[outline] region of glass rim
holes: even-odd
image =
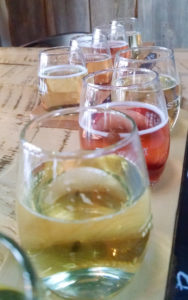
[[[93,34],[91,33],[87,33],[89,34],[84,34],[76,36],[71,39],[71,42],[76,41],[79,47],[79,43],[85,42],[84,43],[88,42],[86,43],[92,42]]]
[[[138,134],[137,127],[135,121],[125,113],[106,107],[94,106],[89,108],[85,107],[64,108],[52,111],[41,115],[36,117],[27,123],[21,131],[19,140],[21,148],[27,149],[33,153],[42,153],[52,158],[69,159],[77,159],[75,158],[89,159],[98,157],[104,155],[112,154],[112,152],[116,151],[127,145],[131,142],[137,132],[137,136]],[[106,147],[94,149],[95,150],[83,150],[81,149],[73,151],[65,151],[61,152],[57,151],[49,150],[36,145],[33,143],[28,141],[26,137],[28,131],[32,125],[36,124],[40,124],[40,122],[44,121],[51,118],[71,114],[78,114],[85,111],[90,111],[105,112],[109,111],[109,112],[123,117],[127,119],[131,123],[132,127],[130,132],[128,132],[126,137],[122,137],[121,140]]]
[[[30,261],[25,253],[21,247],[11,238],[4,234],[4,233],[0,232],[0,244],[7,249],[8,252],[9,250],[11,254],[17,262],[21,267],[22,271],[22,277],[24,285],[23,287],[24,293],[24,299],[33,300],[34,300],[36,295],[37,295],[39,286],[38,282],[38,278],[34,269]]]
[[[143,87],[141,86],[145,87],[149,86],[151,83],[157,81],[155,80],[159,80],[159,76],[157,72],[149,69],[144,68],[124,67],[116,67],[118,68],[114,68],[104,69],[96,72],[90,73],[83,78],[83,84],[88,85],[94,88],[96,88],[100,90],[113,90],[118,89],[130,91],[128,90],[134,90],[136,86]],[[111,84],[109,85],[106,84],[102,85],[89,82],[87,82],[89,78],[91,78],[103,74],[103,73],[117,71],[115,70],[136,71],[141,72],[141,71],[147,74],[153,74],[154,78],[143,83],[138,84],[134,84],[127,86],[116,86]]]
[[[154,62],[166,60],[168,58],[172,58],[173,56],[173,50],[169,48],[161,46],[140,46],[138,47],[128,48],[123,50],[119,50],[116,54],[116,60],[119,58],[121,58],[122,61],[132,62],[143,63],[151,63],[151,61]],[[150,50],[148,49],[161,51],[161,53],[167,53],[168,55],[163,56],[163,57],[151,59],[152,60],[141,59],[137,59],[122,57],[121,54],[124,54],[130,52],[137,51],[141,50],[139,51]]]
[[[125,18],[121,17],[118,17],[113,19],[112,18],[111,23],[115,21],[118,22],[125,24],[124,25],[129,23],[133,24],[132,23],[138,22],[138,18],[136,17],[123,17]]]
[[[66,55],[68,51],[72,51],[70,50],[75,51],[73,50],[77,49],[71,46],[55,46],[57,47],[53,47],[42,50],[39,52],[39,56],[43,55],[41,54],[57,55]],[[57,53],[53,51],[59,50],[63,50],[61,49],[67,50],[64,54],[63,52],[61,53]]]

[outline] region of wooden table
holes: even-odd
[[[169,259],[172,241],[173,229],[179,193],[186,135],[188,127],[188,50],[175,50],[175,54],[178,70],[180,73],[183,90],[182,107],[179,119],[171,135],[171,146],[170,153],[167,165],[159,183],[152,189],[152,203],[153,221],[154,225],[148,253],[141,269],[127,289],[113,299],[122,300],[126,299],[135,300],[143,300],[147,299],[156,300],[162,300],[164,296]],[[5,233],[18,241],[15,213],[16,187],[16,169],[18,146],[20,132],[23,127],[30,118],[31,112],[34,108],[37,102],[37,74],[38,54],[40,50],[36,48],[0,48],[0,150],[0,231]]]

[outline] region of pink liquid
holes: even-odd
[[[137,105],[131,107],[127,106],[119,105],[115,107],[116,110],[124,112],[128,115],[133,118],[138,128],[142,146],[143,148],[150,180],[151,183],[154,183],[158,181],[163,171],[169,154],[170,138],[168,120],[161,111],[153,106],[137,102]],[[115,120],[118,125],[112,124],[108,126],[108,136],[99,136],[86,131],[87,130],[82,130],[81,137],[81,142],[84,149],[90,149],[102,148],[113,144],[122,139],[120,133],[129,132],[130,128],[127,127],[127,124],[119,124],[119,120]],[[98,123],[98,130],[102,130],[107,129],[102,127],[102,123],[100,117],[96,117],[95,122],[95,128]]]
[[[110,40],[108,42],[110,49],[113,61],[114,63],[114,60],[115,56],[118,51],[127,49],[129,47],[127,42],[126,41]]]

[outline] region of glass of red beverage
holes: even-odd
[[[83,89],[80,104],[83,106],[89,107],[90,106],[102,105],[106,107],[110,107],[125,113],[134,119],[137,125],[141,142],[143,148],[151,184],[156,183],[159,179],[164,169],[168,156],[169,152],[170,138],[168,120],[168,115],[166,107],[164,95],[162,91],[157,73],[147,69],[120,68],[105,70],[92,74],[86,76],[83,81]],[[95,77],[101,74],[106,74],[112,81],[107,85],[99,85],[95,84]]]

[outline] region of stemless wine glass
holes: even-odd
[[[122,24],[125,28],[125,30],[128,40],[129,47],[137,47],[142,45],[142,39],[140,30],[138,20],[136,17],[126,17],[124,18],[119,18],[111,21],[111,24]]]
[[[118,67],[125,66],[123,67],[146,68],[156,71],[159,75],[160,80],[163,91],[165,96],[168,113],[170,129],[173,129],[178,118],[180,107],[181,92],[180,85],[180,81],[175,62],[173,50],[164,47],[154,46],[149,46],[145,47],[139,47],[119,52],[116,57],[115,62],[115,66]]]
[[[128,116],[115,110],[99,108],[78,108],[74,107],[51,112],[36,118],[25,127],[21,134],[18,183],[17,188],[18,194],[17,216],[21,243],[33,262],[39,276],[48,288],[61,297],[73,299],[104,299],[122,289],[131,279],[138,269],[145,253],[151,226],[151,218],[148,174],[136,126],[133,120]]]
[[[93,35],[94,37],[96,36],[105,35],[106,38],[111,52],[113,62],[114,62],[115,54],[119,51],[128,48],[128,43],[126,34],[125,29],[123,25],[119,23],[113,23],[111,24],[105,24],[100,26],[96,26],[94,29]]]
[[[157,183],[164,169],[168,156],[170,139],[169,135],[168,116],[164,96],[160,84],[157,73],[147,69],[116,68],[90,74],[85,77],[83,81],[83,90],[80,105],[88,107],[102,104],[119,110],[124,112],[133,118],[137,125],[145,157],[151,184]],[[111,82],[107,85],[99,85],[95,84],[95,76],[98,76],[102,74],[111,78]]]
[[[25,254],[22,249],[18,246],[16,242],[2,233],[0,233],[0,299],[3,300],[40,300],[47,299],[47,295],[36,275],[30,262]]]
[[[87,75],[87,70],[85,66],[85,61],[81,50],[74,43],[71,47],[56,47],[45,50],[40,53],[39,60],[39,69],[38,73],[39,79],[39,88],[40,100],[43,106],[47,110],[51,110],[57,108],[78,105],[80,100],[81,84],[83,76]]]
[[[105,69],[112,67],[112,60],[110,52],[110,49],[107,43],[106,37],[103,35],[97,35],[87,34],[85,35],[79,36],[74,38],[71,42],[71,44],[76,43],[81,48],[86,62],[86,66],[88,70],[88,73],[90,73]],[[103,78],[100,78],[101,82],[103,83]]]

